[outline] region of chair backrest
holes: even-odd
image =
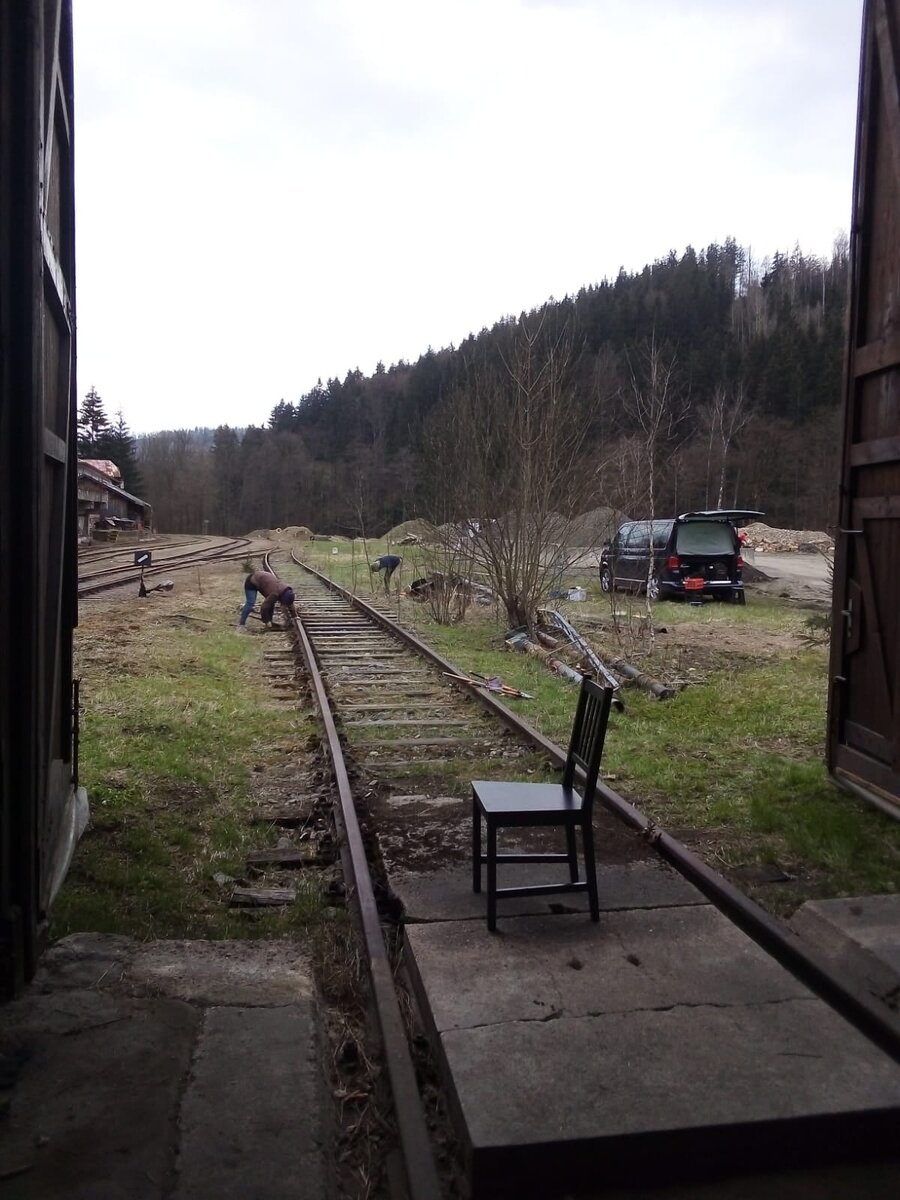
[[[582,681],[562,783],[570,787],[574,782],[576,766],[580,766],[585,772],[584,804],[589,807],[592,803],[602,755],[613,693],[613,688],[607,685],[601,685],[585,674]]]

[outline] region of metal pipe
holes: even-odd
[[[620,658],[616,657],[609,659],[610,666],[622,675],[636,683],[642,688],[661,700],[669,698],[674,694],[673,690],[646,673],[639,670]]]

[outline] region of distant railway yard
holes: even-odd
[[[387,544],[293,537],[290,533],[237,539],[166,539],[81,553],[84,596],[76,645],[82,709],[80,763],[92,816],[52,915],[60,948],[88,932],[134,939],[132,946],[218,944],[252,957],[252,947],[296,947],[317,998],[310,1044],[332,1100],[312,1099],[336,1195],[387,1195],[393,1168],[413,1196],[597,1194],[596,1162],[623,1196],[679,1179],[692,1195],[721,1195],[707,1177],[749,1178],[752,1167],[782,1173],[742,1184],[753,1197],[789,1178],[816,1189],[829,1171],[855,1194],[890,1196],[898,1182],[885,1137],[900,1100],[897,979],[874,945],[851,945],[830,907],[851,896],[877,920],[900,880],[900,825],[831,783],[823,766],[826,654],[815,610],[749,586],[747,605],[647,604],[627,595],[602,596],[593,566],[568,574],[554,604],[582,644],[575,651],[547,636],[532,655],[511,648],[502,616],[483,593],[454,624],[438,624],[428,599],[409,591],[423,567],[412,544],[387,593],[369,567]],[[550,779],[565,753],[578,686],[552,663],[584,665],[584,648],[620,668],[595,814],[601,923],[589,922],[582,897],[504,901],[496,935],[485,931],[483,898],[471,889],[471,778]],[[245,574],[265,556],[297,594],[298,626],[234,636]],[[147,548],[169,590],[139,592],[135,550]],[[717,1150],[698,1159],[697,1146],[716,1128]],[[527,882],[533,868],[501,867]],[[262,1104],[284,1105],[276,1087]]]

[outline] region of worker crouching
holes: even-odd
[[[268,629],[274,628],[273,621],[275,605],[279,604],[286,618],[293,618],[295,614],[294,604],[295,596],[292,588],[272,572],[261,570],[248,575],[244,583],[245,601],[239,617],[238,632],[246,632],[246,622],[254,608],[259,594],[263,595],[264,599],[260,612],[260,618]]]
[[[374,561],[369,569],[373,573],[384,571],[383,579],[385,592],[389,591],[390,579],[394,572],[399,568],[403,561],[401,556],[395,555],[383,555]]]

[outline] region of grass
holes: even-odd
[[[237,638],[227,618],[209,619],[212,581],[207,580],[204,598],[184,597],[178,612],[199,614],[187,627],[173,626],[161,600],[145,622],[108,616],[114,609],[93,608],[82,616],[77,651],[82,681],[80,775],[91,802],[91,825],[78,846],[70,873],[53,909],[51,935],[56,938],[79,929],[144,937],[280,936],[316,920],[324,906],[315,875],[292,879],[298,889],[298,902],[289,909],[247,913],[227,907],[230,888],[217,885],[214,875],[243,876],[245,851],[273,843],[272,835],[248,822],[250,807],[265,793],[266,767],[281,752],[298,753],[310,731],[309,719],[273,700],[260,673],[260,645],[257,638]]]
[[[316,877],[296,880],[301,897],[290,911],[248,915],[227,908],[227,890],[215,884],[214,874],[241,875],[245,850],[262,846],[265,835],[247,823],[247,808],[266,793],[268,764],[300,755],[312,731],[309,718],[273,701],[261,673],[258,638],[234,638],[228,606],[237,614],[244,571],[237,566],[205,581],[203,596],[176,595],[181,624],[166,622],[166,598],[154,598],[150,623],[122,616],[122,606],[86,610],[78,636],[83,678],[82,776],[91,796],[92,821],[53,913],[53,936],[80,929],[169,937],[280,936],[317,927],[324,906]],[[833,785],[823,765],[827,655],[803,644],[804,610],[752,595],[747,606],[663,604],[655,608],[656,624],[669,630],[641,665],[650,672],[677,668],[692,683],[670,700],[658,702],[635,688],[625,689],[626,712],[613,714],[604,765],[612,787],[746,888],[742,872],[758,864],[777,864],[790,879],[786,884],[756,887],[757,898],[775,911],[788,911],[806,897],[894,892],[900,884],[900,824]],[[534,658],[506,650],[502,615],[474,606],[463,624],[437,626],[426,607],[391,594],[390,610],[462,670],[494,674],[535,697],[507,703],[555,742],[566,745],[574,711],[575,689]],[[366,597],[383,594],[380,578],[369,576],[361,544],[337,541],[300,544],[304,557]],[[567,606],[566,615],[594,641],[609,623],[610,602],[588,578],[589,601]],[[380,541],[367,546],[369,560],[390,548]]]

